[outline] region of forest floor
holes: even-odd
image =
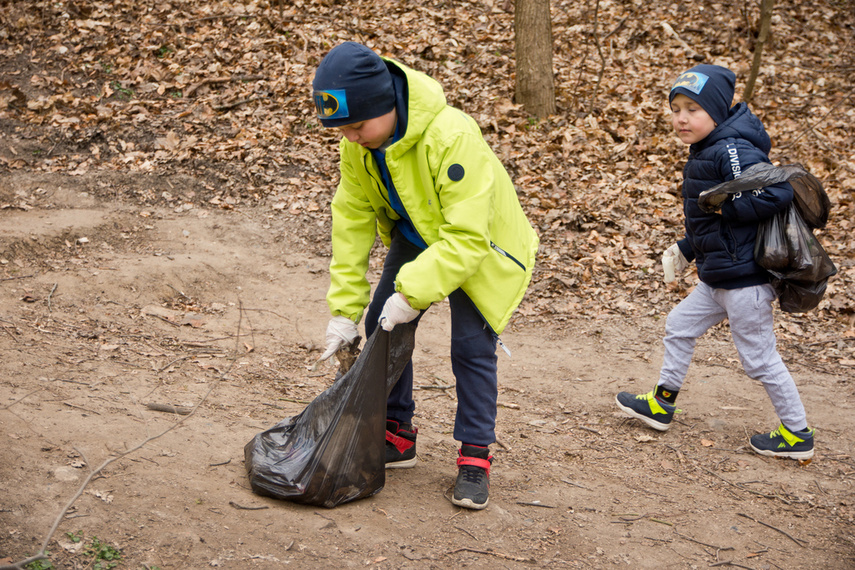
[[[782,60],[825,50],[837,54],[837,68],[793,71],[779,64],[775,84],[821,89],[827,100],[801,103],[827,124],[821,135],[806,130],[786,98],[765,85],[759,95],[771,115],[797,117],[774,131],[824,182],[836,207],[823,239],[840,269],[819,309],[805,315],[776,314],[779,348],[797,383],[818,439],[816,457],[807,465],[757,456],[747,447],[750,435],[776,428],[776,416],[760,384],[744,376],[725,322],[700,340],[672,429],[659,434],[620,414],[613,401],[617,391],[648,392],[659,376],[665,315],[695,283],[691,272],[676,286],[662,286],[659,254],[680,231],[678,149],[662,124],[661,91],[687,61],[682,47],[658,28],[662,15],[722,18],[730,3],[680,8],[671,3],[603,3],[600,32],[632,56],[612,64],[633,73],[623,92],[611,77],[607,99],[620,100],[625,116],[610,105],[585,118],[591,91],[572,91],[583,66],[566,48],[592,14],[560,3],[554,20],[561,113],[529,131],[520,109],[506,102],[508,42],[478,50],[506,32],[514,17],[492,2],[458,4],[453,23],[441,3],[418,6],[419,22],[397,3],[371,21],[372,2],[353,2],[346,18],[339,3],[307,2],[288,7],[255,2],[171,3],[122,3],[6,2],[0,35],[0,161],[0,568],[47,549],[53,568],[236,569],[357,567],[374,568],[655,568],[848,569],[855,566],[855,415],[852,223],[855,147],[843,136],[853,112],[843,68],[851,63],[852,3],[820,2],[804,43],[780,43],[773,57]],[[334,37],[374,42],[385,52],[402,51],[452,86],[452,73],[469,82],[457,105],[471,109],[521,188],[521,199],[544,243],[531,291],[502,337],[513,356],[500,352],[499,413],[488,509],[462,510],[449,502],[458,444],[451,436],[456,402],[449,358],[448,303],[433,306],[420,323],[414,352],[419,462],[414,469],[388,471],[384,489],[371,497],[326,510],[254,495],[244,466],[244,445],[260,432],[297,413],[334,381],[333,367],[315,369],[328,316],[329,204],[335,181],[335,142],[304,114],[307,76]],[[744,63],[734,26],[676,29],[700,51],[705,44],[725,51],[705,54],[712,61]],[[777,30],[792,34],[799,3],[781,2]],[[175,77],[171,61],[188,50],[195,55],[179,62],[187,76],[195,61],[196,81]],[[383,34],[388,18],[412,33],[405,42]],[[269,89],[281,108],[266,102],[240,90]],[[586,77],[596,79],[596,50],[588,48]],[[376,283],[383,254],[377,247],[368,276]],[[226,74],[268,78],[214,82]],[[445,49],[460,51],[443,64],[438,55]],[[179,407],[184,414],[159,411],[157,405]],[[442,39],[456,28],[456,43]]]
[[[513,357],[500,353],[500,404],[490,506],[483,512],[460,510],[447,499],[455,474],[456,443],[451,436],[455,402],[448,353],[449,316],[446,303],[430,309],[419,328],[415,355],[419,463],[414,469],[389,471],[384,489],[373,497],[326,510],[259,497],[249,489],[242,448],[257,433],[298,412],[333,381],[332,367],[313,372],[325,325],[326,259],[302,253],[268,210],[210,211],[141,210],[132,204],[94,199],[82,189],[100,179],[4,177],[14,188],[52,188],[31,210],[3,213],[3,238],[18,243],[17,255],[7,261],[20,275],[0,288],[2,362],[0,552],[16,560],[34,552],[60,512],[94,468],[182,421],[177,427],[101,470],[63,518],[49,550],[57,568],[91,568],[93,540],[113,545],[129,568],[278,568],[289,562],[299,567],[578,567],[702,567],[729,560],[751,568],[851,568],[853,563],[853,385],[846,371],[813,364],[784,351],[817,431],[817,457],[808,465],[759,457],[746,446],[749,435],[775,427],[776,418],[761,386],[745,377],[724,326],[703,340],[679,404],[683,410],[671,431],[660,435],[619,414],[613,401],[617,390],[648,391],[658,375],[664,315],[627,319],[620,316],[568,319],[560,325],[514,326],[502,336]],[[198,409],[189,417],[148,409],[150,402]]]

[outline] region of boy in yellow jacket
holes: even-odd
[[[520,206],[513,183],[471,117],[447,105],[442,88],[435,80],[398,62],[381,57],[362,44],[346,42],[333,48],[320,63],[313,81],[315,109],[324,127],[338,129],[343,136],[340,143],[340,181],[332,202],[332,256],[327,300],[332,316],[327,329],[325,359],[354,338],[366,307],[365,332],[369,337],[379,323],[385,330],[415,319],[433,303],[449,298],[452,319],[451,358],[458,399],[453,437],[462,444],[457,456],[458,474],[453,497],[454,504],[478,510],[487,507],[491,461],[488,446],[494,442],[497,401],[497,340],[529,286],[539,240]],[[387,400],[386,467],[412,467],[416,464],[412,363],[408,364]],[[377,234],[389,249],[372,302],[367,274],[370,252]]]

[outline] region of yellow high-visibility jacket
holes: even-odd
[[[408,116],[405,135],[386,149],[386,163],[397,192],[413,224],[428,247],[413,261],[401,267],[395,286],[415,309],[424,309],[448,296],[454,290],[462,287],[496,335],[503,331],[530,283],[539,240],[522,209],[510,177],[481,134],[480,128],[470,116],[448,105],[440,84],[428,76],[389,59],[385,60],[405,74],[408,90]],[[370,285],[366,277],[370,251],[378,233],[386,246],[390,245],[391,233],[400,216],[393,210],[376,164],[369,150],[342,137],[340,144],[340,181],[332,202],[332,259],[330,265],[331,284],[326,298],[333,316],[342,315],[358,323],[369,301]]]

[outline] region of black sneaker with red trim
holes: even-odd
[[[417,461],[415,444],[418,430],[410,424],[404,424],[394,420],[386,419],[386,433],[385,468],[410,468],[414,466]]]
[[[453,504],[466,508],[478,510],[483,509],[487,506],[489,494],[489,475],[493,457],[489,455],[489,448],[463,443],[459,452],[457,463],[459,469],[452,499]]]

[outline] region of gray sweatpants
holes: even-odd
[[[666,324],[664,360],[658,384],[668,389],[679,390],[684,382],[693,354],[697,339],[713,326],[728,318],[732,337],[744,369],[748,376],[762,383],[782,423],[791,431],[805,428],[807,424],[805,410],[794,382],[776,349],[776,338],[774,333],[772,303],[776,297],[773,287],[767,284],[730,290],[713,288],[702,282],[668,314]]]

